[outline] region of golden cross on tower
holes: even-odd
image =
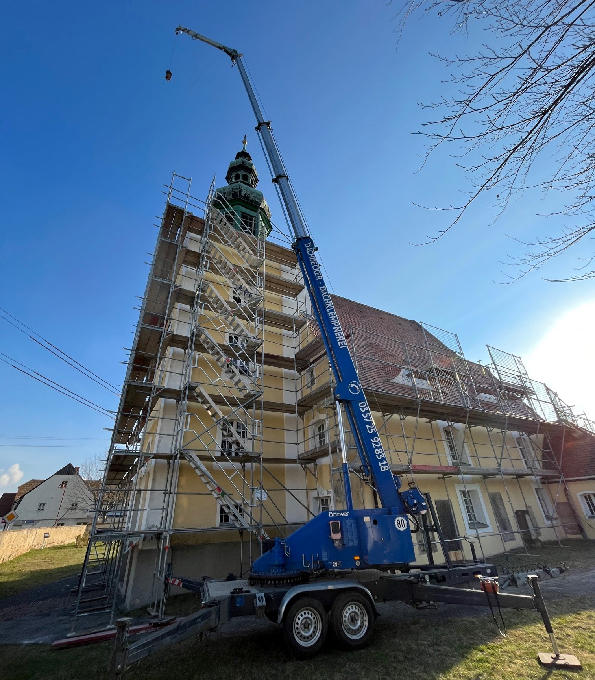
[[[242,141],[243,147],[243,151],[246,151],[246,147],[248,142],[246,135],[244,135],[244,137]]]

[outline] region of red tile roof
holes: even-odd
[[[40,479],[33,479],[19,486],[17,490],[15,499],[15,503],[19,502],[22,497],[26,494],[34,489],[46,480]]]
[[[407,398],[425,400],[495,412],[503,410],[502,399],[506,400],[505,411],[513,415],[532,418],[536,418],[535,414],[520,398],[519,390],[510,385],[508,389],[487,369],[479,364],[467,361],[419,323],[333,294],[333,301],[357,368],[361,383],[366,389]],[[500,399],[489,400],[499,394]],[[489,396],[480,399],[479,394]]]
[[[11,509],[15,499],[16,493],[3,493],[0,497],[0,517],[5,516]]]

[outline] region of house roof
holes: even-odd
[[[41,484],[54,476],[63,475],[79,475],[78,468],[74,467],[70,462],[62,468],[46,479],[36,479],[30,480],[24,484],[19,486],[16,494],[15,503],[19,503],[23,496],[36,488]]]
[[[362,386],[366,389],[403,399],[417,399],[492,412],[501,412],[503,407],[508,414],[537,420],[536,413],[522,400],[523,392],[513,385],[506,385],[487,368],[477,363],[467,361],[460,352],[456,336],[402,317],[333,294],[332,299],[355,363]],[[314,360],[325,352],[317,326],[314,321],[310,326],[310,331],[317,339],[299,352]]]
[[[40,479],[32,479],[19,486],[17,490],[14,502],[19,502],[23,496],[42,484],[46,480]]]
[[[76,468],[70,463],[69,463],[56,472],[51,476],[62,475],[77,475],[78,473],[78,468]]]
[[[15,499],[16,492],[11,493],[3,493],[0,497],[0,517],[2,517],[8,513],[11,509]]]

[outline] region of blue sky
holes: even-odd
[[[478,21],[469,36],[453,36],[440,17],[417,18],[408,24],[397,50],[395,8],[381,0],[304,0],[298,4],[256,0],[245,2],[125,0],[98,4],[73,2],[13,4],[4,8],[0,48],[4,69],[0,167],[3,214],[2,247],[0,251],[0,306],[112,383],[120,384],[136,314],[136,296],[142,294],[156,231],[153,224],[163,208],[162,186],[174,171],[193,178],[193,194],[205,196],[214,173],[220,183],[245,133],[276,221],[283,222],[254,131],[254,121],[238,75],[224,55],[185,36],[173,37],[178,22],[244,52],[336,294],[457,332],[469,359],[486,359],[485,343],[532,358],[533,377],[547,381],[551,374],[566,401],[588,400],[564,382],[560,366],[573,361],[584,385],[580,357],[591,345],[570,352],[564,343],[574,332],[578,309],[594,311],[595,283],[549,284],[541,276],[566,274],[586,248],[511,286],[503,286],[500,260],[521,250],[506,234],[524,238],[557,226],[538,217],[553,201],[527,195],[494,224],[490,202],[481,200],[458,228],[431,247],[410,246],[445,226],[445,214],[416,207],[460,203],[466,180],[448,153],[438,154],[418,173],[425,146],[415,133],[430,114],[418,105],[440,97],[447,74],[430,53],[459,54],[483,41]],[[16,488],[16,464],[24,479],[47,476],[67,462],[78,464],[91,455],[106,452],[111,422],[0,363],[0,492]],[[88,381],[0,320],[0,351],[107,408],[115,408],[117,398]],[[164,80],[175,43],[171,83]],[[584,322],[583,337],[594,329]],[[578,312],[583,321],[593,313]]]

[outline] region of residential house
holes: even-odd
[[[10,529],[38,527],[70,526],[80,524],[91,524],[95,505],[93,495],[85,482],[78,473],[78,469],[69,463],[45,480],[32,480],[19,487],[12,510],[17,514],[17,518],[10,525]]]

